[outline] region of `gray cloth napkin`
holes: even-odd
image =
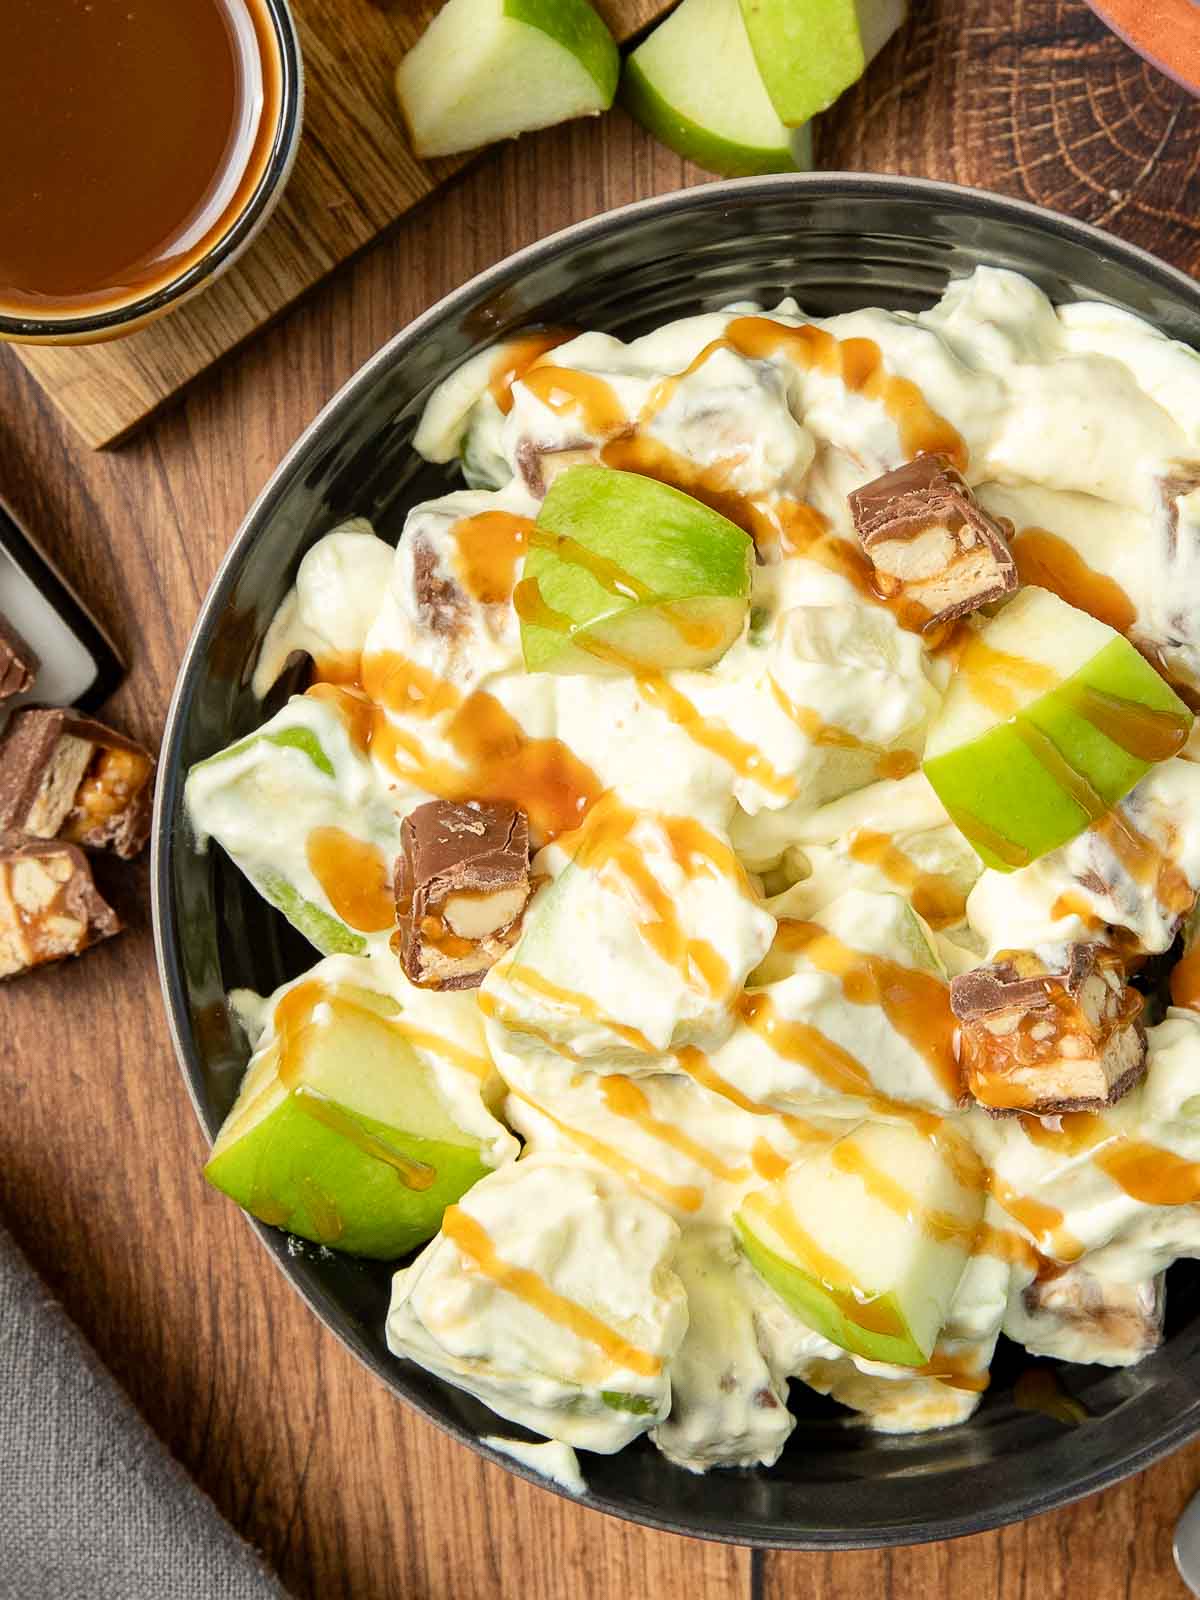
[[[149,1429],[5,1231],[0,1226],[0,1600],[287,1600],[284,1589],[255,1553],[231,1528]]]

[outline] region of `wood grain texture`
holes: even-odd
[[[762,1556],[641,1531],[575,1508],[480,1462],[388,1396],[321,1328],[271,1265],[235,1209],[207,1189],[198,1175],[204,1149],[167,1040],[153,966],[140,868],[125,884],[132,931],[68,967],[0,989],[0,1212],[159,1434],[234,1522],[268,1554],[297,1596],[386,1600],[750,1599],[755,1577],[764,1599],[1007,1600],[1176,1600],[1185,1593],[1169,1567],[1170,1524],[1200,1477],[1200,1444],[1128,1485],[1017,1529],[905,1552]],[[207,584],[246,507],[303,425],[383,339],[464,278],[554,228],[634,198],[704,180],[618,116],[537,136],[488,158],[190,393],[120,452],[90,455],[11,353],[0,354],[0,488],[93,605],[134,665],[111,716],[139,737],[156,738],[183,646]],[[1078,4],[1061,0],[940,0],[920,13],[820,133],[824,162],[954,177],[1072,209],[1191,268],[1200,260],[1200,114],[1181,92],[1143,67]]]
[[[26,346],[17,353],[91,447],[114,444],[182,390],[194,378],[255,333],[433,192],[472,157],[423,162],[414,157],[403,129],[393,90],[394,69],[439,7],[439,0],[382,4],[375,0],[292,0],[305,61],[306,93],[304,131],[296,166],[277,211],[243,259],[198,299],[126,339],[91,347]],[[627,40],[667,10],[673,0],[594,0],[618,40]]]

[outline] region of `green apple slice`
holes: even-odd
[[[584,115],[598,114],[611,106],[619,76],[619,57],[612,35],[587,0],[448,0],[417,44],[402,60],[396,72],[397,93],[416,153],[424,159],[449,155]]]
[[[740,634],[747,614],[753,565],[752,542],[740,528],[687,494],[651,478],[603,467],[580,465],[557,476],[542,505],[514,601],[519,616],[525,665],[530,670],[579,671],[607,665],[635,671],[703,667],[718,659]]]
[[[777,1183],[746,1196],[734,1220],[749,1262],[800,1319],[852,1355],[903,1366],[921,1366],[929,1359],[961,1278],[984,1207],[983,1183],[963,1182],[974,1173],[910,1124],[863,1123],[854,1133],[792,1167]]]
[[[797,127],[826,109],[863,74],[865,68],[901,24],[907,13],[907,0],[739,0],[753,54],[775,112],[786,126]]]
[[[276,1006],[272,1027],[249,1066],[236,1102],[219,1133],[205,1171],[206,1179],[259,1219],[326,1246],[362,1256],[393,1260],[434,1235],[444,1210],[489,1170],[479,1141],[457,1126],[437,1089],[430,1069],[393,1023],[402,1008],[391,997],[354,985],[309,979],[286,991]]]
[[[685,0],[627,59],[622,80],[621,103],[644,127],[675,152],[716,174],[730,177],[808,169],[811,165],[811,134],[807,127],[795,132],[785,126],[772,106],[754,59],[737,0]]]
[[[1135,786],[1155,762],[1173,755],[1184,743],[1193,718],[1183,702],[1129,642],[1111,628],[1045,590],[1026,587],[969,641],[927,742],[923,771],[955,823],[987,865],[1008,872],[1062,845],[1094,823]]]

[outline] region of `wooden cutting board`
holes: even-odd
[[[292,0],[304,54],[307,89],[303,140],[286,194],[265,230],[240,263],[201,295],[153,325],[120,341],[89,347],[19,346],[19,358],[88,442],[97,449],[115,444],[210,366],[272,320],[339,265],[365,247],[467,162],[463,156],[424,164],[413,155],[405,136],[392,88],[394,68],[439,7],[435,0],[397,0],[387,9],[379,0]],[[623,42],[668,11],[674,0],[593,0],[618,40]]]

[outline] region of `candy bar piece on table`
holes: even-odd
[[[437,799],[417,808],[402,823],[402,851],[396,863],[394,882],[398,925],[392,944],[408,977],[416,984],[445,990],[478,987],[486,972],[513,943],[530,893],[528,822],[524,813],[507,804],[478,802],[462,805]]]
[[[924,454],[852,492],[848,499],[858,539],[874,567],[878,588],[883,595],[912,602],[927,613],[928,626],[960,617],[1017,589],[1017,568],[1000,523],[983,510],[960,474],[943,455]]]
[[[1146,1069],[1146,1041],[1140,1018],[1143,997],[1126,985],[1120,959],[1097,945],[1069,945],[1060,964],[1049,966],[1033,952],[1002,952],[995,963],[954,977],[951,984],[951,1007],[960,1024],[960,1058],[971,1095],[992,1116],[1025,1112],[1046,1117],[1070,1111],[1094,1111],[1112,1105],[1139,1081]]]
[[[32,687],[40,665],[39,657],[6,618],[0,612],[0,701],[25,692]]]
[[[27,708],[14,713],[0,739],[0,828],[16,829],[41,838],[57,837],[85,847],[109,850],[127,860],[141,851],[149,834],[155,761],[148,750],[91,719],[65,709]]]
[[[75,845],[35,837],[4,830],[0,834],[0,979],[23,974],[41,965],[77,955],[94,944],[121,931],[121,921],[95,887],[87,859]]]

